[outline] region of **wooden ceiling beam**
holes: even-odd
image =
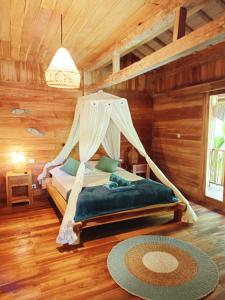
[[[185,29],[187,13],[187,9],[183,7],[181,7],[177,9],[175,19],[173,33],[173,41],[174,41],[184,36],[185,34]]]
[[[120,69],[120,54],[116,52],[114,52],[113,56],[112,65],[113,73],[115,73],[119,71]]]
[[[191,26],[190,27],[187,23],[185,27],[186,27],[186,33],[190,33],[194,31],[194,30]]]
[[[223,0],[216,0],[216,2],[224,11],[225,9],[225,1]]]
[[[200,11],[199,9],[198,14],[205,22],[209,22],[213,20],[205,11],[201,10]]]
[[[167,7],[165,4],[165,10],[161,11],[154,16],[143,23],[134,30],[125,38],[121,41],[112,46],[104,52],[98,58],[94,63],[92,61],[84,66],[85,71],[93,71],[97,69],[106,65],[112,61],[112,56],[114,52],[118,53],[122,56],[136,48],[141,45],[153,39],[172,27],[174,22],[175,14],[177,8],[183,6],[189,6],[188,14],[189,16],[195,13],[205,5],[209,0],[180,0],[172,1],[168,0]]]
[[[165,32],[171,37],[173,37],[173,30],[169,29]]]
[[[156,51],[150,46],[146,44],[143,45],[138,48],[139,52],[140,50],[144,55],[145,56],[146,56]]]
[[[194,52],[208,46],[208,45],[217,43],[225,39],[225,13],[224,13],[215,20],[208,23],[197,29],[191,33],[178,40],[174,41],[166,46],[155,52],[149,55],[137,62],[127,67],[116,73],[110,75],[101,81],[91,85],[86,89],[90,92],[95,91],[99,89],[106,88],[133,78],[140,75],[153,70],[159,67],[174,61],[182,57],[189,55]]]
[[[152,46],[148,43],[147,43],[142,46],[146,46],[152,53],[156,51],[153,47],[152,49]]]
[[[141,59],[145,57],[145,55],[138,49],[133,50],[132,52],[137,58]]]
[[[154,41],[160,45],[162,47],[166,46],[167,44],[163,42],[160,38],[156,37],[152,40]]]

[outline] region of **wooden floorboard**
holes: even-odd
[[[132,296],[117,286],[109,275],[106,264],[107,256],[112,247],[121,240],[138,235],[147,234],[157,234],[175,237],[193,244],[199,247],[209,255],[217,263],[220,273],[220,282],[215,292],[204,299],[211,300],[225,300],[225,216],[214,211],[210,211],[195,204],[194,208],[199,216],[199,222],[193,226],[177,223],[171,223],[172,215],[165,214],[161,216],[157,215],[147,218],[106,225],[102,227],[86,229],[83,233],[83,247],[80,248],[56,245],[55,240],[59,228],[60,220],[52,203],[46,198],[35,199],[33,206],[19,205],[9,209],[0,207],[0,299],[33,299],[73,299],[78,300],[82,299],[101,300],[132,300],[140,298]]]

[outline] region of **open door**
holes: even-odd
[[[224,169],[225,161],[225,93],[220,95],[214,95],[210,97],[209,104],[209,113],[208,136],[207,160],[206,181],[206,196],[212,199],[222,202],[224,198],[224,179],[225,167]]]

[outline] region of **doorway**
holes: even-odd
[[[225,94],[211,96],[209,100],[209,113],[208,136],[207,159],[206,182],[206,187],[205,191],[206,196],[213,199],[221,202],[223,201],[224,185],[224,179],[225,167],[224,169],[225,161]]]

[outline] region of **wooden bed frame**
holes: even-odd
[[[81,234],[83,228],[87,228],[101,225],[120,221],[132,219],[149,216],[152,213],[164,211],[174,211],[174,221],[178,222],[181,221],[182,216],[184,211],[186,211],[186,205],[180,201],[175,203],[161,204],[142,207],[142,208],[135,209],[123,211],[113,213],[99,216],[88,219],[81,222],[75,222],[73,229],[77,235],[78,239],[76,243],[78,246],[81,242],[80,238]],[[67,203],[66,201],[53,185],[49,181],[46,185],[47,190],[60,212],[63,215],[65,211]]]

